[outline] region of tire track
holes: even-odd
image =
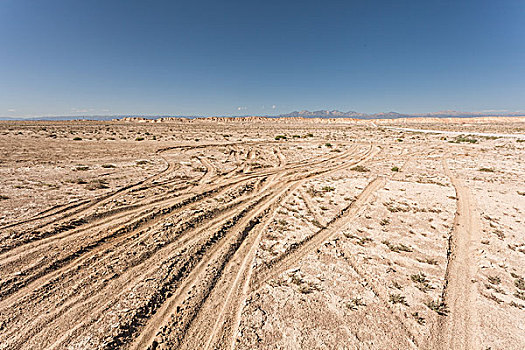
[[[379,189],[384,186],[386,180],[382,177],[378,177],[370,182],[354,201],[347,207],[333,220],[315,234],[311,236],[292,248],[284,255],[280,258],[276,260],[270,265],[257,271],[252,283],[252,292],[258,290],[267,281],[276,277],[287,270],[291,268],[301,259],[310,253],[333,235],[340,231],[344,225],[348,224],[352,220],[353,220],[372,195]]]
[[[231,324],[239,311],[236,296],[242,296],[249,283],[252,270],[250,266],[260,239],[260,228],[267,224],[268,215],[282,196],[294,189],[304,180],[355,165],[351,158],[368,159],[375,153],[371,146],[367,149],[354,147],[338,155],[322,157],[303,162],[291,163],[281,168],[263,169],[227,179],[218,175],[214,184],[207,185],[198,193],[189,192],[184,196],[150,204],[138,205],[136,211],[125,211],[108,216],[105,220],[76,228],[32,243],[34,252],[46,250],[53,241],[68,254],[59,253],[47,267],[24,260],[27,274],[10,281],[2,291],[5,295],[0,301],[0,309],[4,315],[11,314],[6,323],[0,319],[0,342],[9,340],[9,348],[29,348],[50,346],[63,349],[94,327],[126,299],[130,289],[148,284],[152,277],[158,285],[139,308],[133,309],[131,321],[121,325],[111,337],[110,347],[120,347],[141,332],[148,320],[165,306],[170,295],[184,286],[191,286],[189,274],[206,277],[208,287],[198,289],[204,298],[196,307],[188,325],[197,317],[209,296],[216,300],[219,296],[216,292],[216,283],[226,289],[228,304],[219,314]],[[204,212],[189,216],[185,214],[198,203],[209,203],[210,199],[218,200],[222,194],[236,190],[251,182],[253,189],[237,195],[235,201]],[[183,229],[173,232],[162,227],[169,218],[176,218]],[[126,222],[124,231],[106,229],[119,224],[119,219]],[[222,329],[216,327],[209,345],[221,337]],[[63,238],[78,246],[78,250],[71,250],[62,244]],[[23,305],[30,306],[34,316],[22,314]],[[3,255],[4,262],[17,260],[16,255]],[[156,237],[161,240],[147,249],[143,247]],[[24,259],[25,246],[14,252]],[[92,231],[92,242],[86,241],[87,230]],[[172,238],[162,238],[165,231]],[[167,315],[174,309],[166,306]],[[265,155],[260,152],[256,152],[258,158]],[[144,213],[143,217],[136,217],[136,213]],[[166,315],[159,318],[165,322]]]
[[[442,298],[449,311],[447,316],[439,316],[436,326],[432,329],[430,342],[431,349],[476,349],[480,347],[480,342],[478,335],[479,316],[477,312],[475,303],[477,296],[474,280],[477,271],[474,254],[474,249],[480,240],[481,228],[474,198],[466,185],[450,170],[446,157],[444,155],[442,162],[445,173],[449,178],[456,190],[457,204],[457,210],[454,220],[454,226],[449,238],[449,250],[447,256],[447,266],[445,276],[445,283]]]
[[[251,264],[254,258],[263,232],[274,216],[277,209],[278,202],[286,201],[299,186],[306,181],[319,176],[324,176],[331,172],[356,165],[369,158],[374,154],[371,147],[367,152],[360,156],[361,160],[342,164],[330,169],[325,169],[321,172],[314,170],[299,180],[295,179],[278,193],[268,208],[261,208],[265,212],[273,213],[270,217],[258,219],[258,225],[249,236],[229,263],[229,267],[220,278],[219,282],[204,300],[195,319],[179,337],[177,341],[172,343],[168,340],[169,346],[175,346],[184,349],[191,349],[196,347],[213,348],[220,344],[221,349],[224,345],[233,341],[240,318],[241,308],[247,295],[252,274]],[[210,329],[209,320],[215,318],[215,323]],[[157,344],[161,341],[156,341],[152,344]]]

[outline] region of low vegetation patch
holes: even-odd
[[[367,168],[361,165],[356,165],[358,166],[355,166],[351,168],[350,169],[350,170],[360,172],[367,172],[371,171]]]
[[[394,294],[390,294],[389,301],[393,304],[401,304],[407,306],[409,306],[406,300],[405,296],[395,293]]]
[[[473,144],[478,142],[478,140],[467,136],[461,135],[460,135],[451,140],[447,142],[452,143],[471,143]]]
[[[90,182],[89,182],[86,188],[89,190],[105,189],[109,187],[106,182],[107,181],[101,180],[94,180]]]
[[[399,244],[393,244],[390,242],[386,240],[381,242],[386,245],[391,251],[396,252],[411,252],[414,250],[409,246],[405,245],[401,243]]]
[[[444,301],[440,300],[435,300],[437,301],[431,300],[424,304],[428,307],[428,308],[434,311],[440,315],[442,316],[446,316],[448,313],[448,309]]]
[[[411,280],[416,283],[416,287],[422,291],[425,292],[435,288],[430,284],[430,282],[426,277],[425,273],[419,272],[421,273],[411,275]]]

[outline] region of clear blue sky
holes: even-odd
[[[0,0],[0,116],[20,116],[106,114],[231,115],[284,113],[298,109],[334,109],[367,112],[393,111],[415,113],[452,109],[469,111],[492,110],[525,110],[525,0],[516,0],[312,1],[239,1],[25,0]]]

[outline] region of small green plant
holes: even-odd
[[[335,190],[335,188],[330,186],[323,186],[321,190],[325,192],[331,192]]]
[[[488,280],[491,284],[498,285],[502,282],[501,281],[500,277],[496,276],[490,276],[489,275]]]
[[[288,138],[284,135],[277,135],[276,137],[275,135],[275,140],[285,140]]]
[[[399,167],[395,166],[391,168],[391,171],[394,172],[399,172]]]
[[[424,304],[428,307],[428,308],[434,311],[440,315],[442,316],[446,316],[448,313],[448,309],[444,301],[440,300],[435,300],[437,301],[431,300]]]
[[[350,169],[350,170],[360,172],[367,172],[371,171],[367,168],[361,165],[356,165],[358,166],[355,166],[351,168]]]
[[[521,290],[525,290],[525,280],[521,277],[515,279],[514,284],[517,288]]]
[[[401,304],[407,306],[409,306],[406,300],[405,296],[404,296],[400,294],[394,293],[389,295],[389,301],[393,304]]]
[[[482,172],[493,172],[496,171],[492,168],[480,168],[479,171]]]
[[[426,323],[425,318],[421,316],[420,316],[418,312],[414,312],[413,314],[412,312],[412,315],[414,318],[418,323],[418,324],[423,325]]]
[[[134,140],[137,141],[142,141],[145,139],[142,137],[138,137]]]
[[[421,273],[411,275],[411,280],[416,283],[417,283],[417,288],[424,292],[426,292],[434,288],[430,283],[430,282],[426,277],[425,273],[419,272]]]
[[[366,302],[365,304],[360,297],[353,297],[355,298],[351,298],[349,302],[345,305],[351,310],[356,310],[361,306],[366,306]]]
[[[431,258],[426,258],[422,259],[416,259],[420,262],[425,263],[431,265],[437,265],[438,263],[439,262],[435,259]]]
[[[325,147],[329,148],[333,147],[331,143],[325,143]]]
[[[390,242],[386,240],[381,242],[386,245],[391,251],[396,252],[411,252],[413,251],[411,247],[408,246],[401,243],[399,244],[393,244]]]
[[[403,287],[396,281],[393,281],[392,284],[392,288],[399,289],[397,290],[402,290]]]

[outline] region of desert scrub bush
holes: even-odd
[[[299,138],[302,136],[298,135],[292,135],[292,138],[297,139],[295,138]]]
[[[397,244],[393,244],[390,242],[386,240],[385,240],[381,242],[386,245],[391,251],[396,252],[413,252],[413,249],[409,246],[402,244],[403,243]]]
[[[304,135],[304,138],[313,137],[314,136],[313,133],[308,133]]]
[[[87,184],[86,188],[89,190],[105,189],[108,188],[106,181],[98,179],[99,180],[94,180]]]
[[[454,140],[448,141],[450,143],[477,143],[478,141],[477,139],[466,137],[464,135],[460,135],[456,137],[455,136]]]
[[[418,257],[417,261],[431,265],[437,265],[438,263],[439,262],[435,259],[431,258],[427,258],[419,259]]]
[[[355,166],[351,168],[350,169],[350,170],[358,172],[367,172],[371,171],[367,168],[361,165],[356,165],[358,166]]]
[[[323,228],[326,227],[319,222],[319,221],[314,219],[314,220],[309,221],[315,226],[319,228]]]
[[[320,189],[324,192],[331,192],[335,190],[335,188],[330,186],[325,186]]]
[[[488,276],[488,279],[489,283],[496,285],[498,285],[502,282],[501,281],[500,277],[496,276]]]
[[[414,274],[410,276],[411,280],[417,284],[416,287],[422,291],[425,292],[435,288],[429,283],[431,282],[427,279],[425,274],[421,272],[417,273],[419,274]]]
[[[446,316],[448,313],[448,309],[446,304],[442,300],[438,300],[434,301],[435,300],[431,300],[425,303],[425,305],[430,309],[442,316]]]
[[[525,309],[525,306],[521,304],[519,304],[513,301],[512,301],[508,304],[511,306],[515,307],[519,309]]]
[[[381,220],[380,223],[381,226],[385,226],[389,224],[390,222],[391,221],[387,218],[385,218]]]
[[[316,189],[312,186],[310,186],[306,191],[306,193],[312,197],[319,196],[321,196],[323,192]]]
[[[420,316],[418,312],[415,312],[411,314],[417,322],[418,324],[423,325],[426,323],[425,318],[421,316]]]
[[[298,291],[303,294],[309,294],[315,291],[319,291],[320,289],[315,283],[311,282],[305,282],[299,286]]]
[[[142,141],[145,139],[142,137],[138,137],[134,140],[137,141]]]
[[[73,140],[75,141],[79,141],[83,139],[80,137],[74,137]]]
[[[388,210],[393,213],[400,212],[409,212],[411,209],[409,205],[405,203],[401,204],[402,205],[395,206],[393,202],[386,202],[382,204],[388,209],[386,210]]]
[[[76,171],[86,171],[90,169],[89,166],[78,166],[73,170]]]
[[[357,242],[355,243],[361,246],[363,246],[367,244],[368,243],[373,241],[373,239],[368,237],[361,237],[363,238],[359,238]]]
[[[515,279],[514,284],[516,287],[517,288],[521,290],[525,290],[525,280],[521,277],[519,277]]]
[[[138,160],[137,162],[136,160],[136,165],[144,165],[148,164],[148,161],[146,160]]]
[[[517,291],[513,295],[517,298],[525,301],[525,292]]]
[[[104,164],[100,166],[103,168],[116,168],[116,166],[112,164]]]
[[[5,195],[0,195],[0,200],[5,200],[9,199],[9,197]]]
[[[405,296],[404,296],[400,294],[394,293],[389,295],[389,301],[393,304],[401,304],[407,306],[409,306],[406,300]]]
[[[350,298],[350,301],[346,303],[346,307],[351,310],[355,311],[356,310],[361,306],[366,306],[366,303],[363,302],[361,297],[353,297],[355,298]]]
[[[274,139],[277,140],[285,140],[288,138],[284,135],[276,135]]]
[[[399,172],[399,167],[395,166],[391,168],[391,171],[394,172]]]
[[[391,287],[392,288],[399,289],[397,290],[402,290],[403,288],[403,286],[396,281],[393,281]]]
[[[478,171],[483,172],[492,172],[496,171],[492,168],[487,168],[483,167],[479,169],[478,170]]]
[[[325,143],[325,147],[330,148],[334,146],[330,143]]]

